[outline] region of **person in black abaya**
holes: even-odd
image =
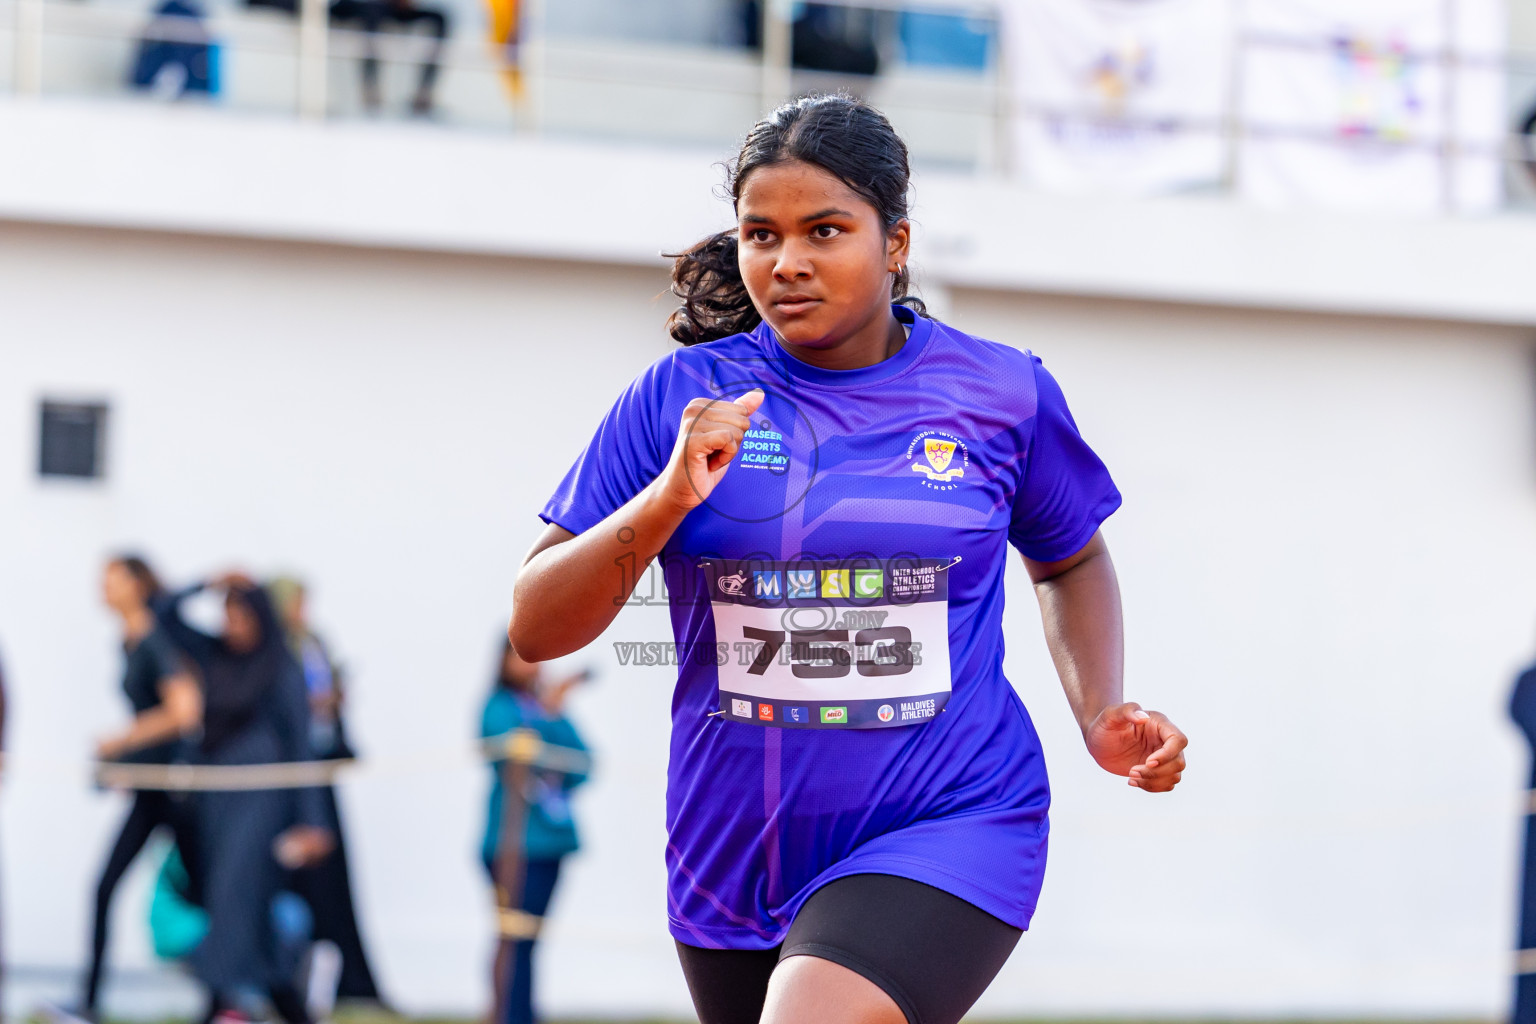
[[[272,924],[271,904],[282,884],[285,870],[316,863],[334,846],[316,789],[279,790],[211,792],[199,797],[198,813],[203,865],[202,893],[209,933],[188,959],[194,973],[213,993],[207,1019],[226,1008],[250,1012],[252,995],[265,993],[277,1013],[290,1024],[311,1024],[289,966],[282,962]],[[155,607],[166,633],[199,666],[204,682],[203,734],[196,760],[208,765],[249,765],[310,760],[308,739],[309,715],[303,680],[266,594],[245,575],[232,573],[160,598]],[[222,635],[212,637],[189,625],[182,615],[183,600],[207,587],[224,590],[225,624]]]

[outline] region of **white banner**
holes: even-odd
[[[1300,204],[1429,213],[1442,210],[1483,211],[1499,204],[1503,166],[1494,153],[1504,129],[1503,74],[1493,62],[1504,54],[1502,0],[1240,0],[1243,41],[1240,108],[1247,130],[1239,156],[1240,194],[1275,207]],[[1448,137],[1466,151],[1449,159],[1442,148]],[[1448,75],[1447,55],[1468,60]]]
[[[1230,0],[1003,0],[1005,63],[1015,106],[1016,156],[1021,176],[1040,187],[1059,191],[1146,194],[1207,186],[1220,180],[1224,170],[1220,125],[1226,113],[1233,27]]]

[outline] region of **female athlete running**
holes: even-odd
[[[1035,583],[1053,659],[1092,757],[1143,791],[1169,791],[1181,778],[1186,738],[1165,716],[1122,701],[1122,630],[1116,577],[1098,526],[1121,502],[1106,469],[1080,437],[1058,387],[1035,356],[939,324],[908,294],[907,149],[881,114],[855,99],[823,95],[783,106],[750,132],[729,176],[739,224],[678,257],[671,334],[686,346],[649,367],[620,398],[541,514],[549,526],[521,567],[508,635],[530,661],[562,656],[591,642],[610,624],[642,568],[661,555],[679,656],[668,781],[669,922],[703,1024],[941,1024],[957,1022],[998,972],[1031,919],[1045,866],[1049,793],[1040,744],[1023,705],[1002,673],[1005,545],[1018,548]]]

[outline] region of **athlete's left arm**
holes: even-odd
[[[1152,792],[1170,791],[1178,782],[1185,767],[1186,736],[1162,713],[1144,711],[1138,704],[1123,702],[1124,639],[1120,596],[1115,570],[1102,534],[1097,532],[1077,554],[1053,563],[1024,559],[1039,601],[1048,647],[1091,756],[1106,770],[1129,779],[1130,785]]]

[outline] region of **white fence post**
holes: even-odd
[[[761,111],[764,115],[790,98],[792,87],[792,0],[761,0],[762,19],[761,26],[762,58]]]
[[[307,120],[324,120],[327,111],[328,67],[328,0],[300,0],[298,39],[298,106],[300,116]]]
[[[524,93],[518,114],[518,130],[534,134],[541,132],[544,123],[548,84],[547,13],[543,0],[526,0],[521,6],[520,42],[519,49]]]
[[[1458,134],[1457,130],[1458,116],[1457,102],[1459,61],[1456,27],[1456,0],[1441,0],[1442,40],[1441,66],[1442,70],[1442,120],[1439,144],[1442,212],[1448,215],[1454,213],[1457,207],[1456,187],[1457,183]]]
[[[43,79],[43,40],[44,0],[15,0],[14,79],[14,90],[18,95],[36,96],[42,93]]]
[[[994,31],[991,58],[993,62],[993,100],[990,112],[990,124],[982,143],[979,165],[1001,178],[1010,177],[1014,171],[1015,121],[1014,69],[1011,62],[1005,35],[1009,28],[1008,21],[1012,14],[999,2],[992,7]]]
[[[1216,129],[1219,133],[1219,141],[1222,148],[1223,180],[1229,196],[1236,196],[1241,185],[1243,148],[1246,136],[1243,106],[1243,92],[1245,88],[1244,68],[1249,44],[1248,36],[1242,24],[1235,21],[1231,27],[1230,45],[1227,73],[1228,95]]]

